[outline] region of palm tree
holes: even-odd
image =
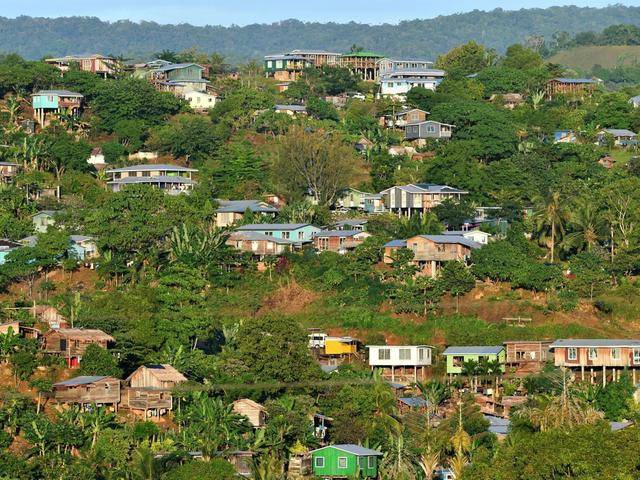
[[[450,392],[448,386],[444,383],[437,380],[430,380],[427,382],[416,382],[415,386],[419,389],[424,399],[428,402],[427,409],[427,426],[431,427],[431,419],[435,414],[439,406],[450,396]]]
[[[457,429],[451,439],[451,443],[455,453],[454,457],[450,461],[450,466],[454,474],[454,478],[462,478],[462,473],[468,462],[468,458],[467,456],[471,449],[472,443],[470,435],[463,429],[462,414],[462,402],[459,405],[459,416]]]
[[[602,420],[603,414],[595,409],[586,401],[578,395],[569,391],[567,384],[567,374],[563,372],[560,380],[562,383],[562,390],[560,395],[554,396],[542,396],[536,399],[537,405],[520,408],[515,414],[529,423],[535,428],[541,431],[545,431],[556,428],[570,428],[584,424],[594,424]]]
[[[606,221],[604,217],[590,198],[582,197],[574,201],[569,218],[568,226],[571,231],[564,239],[564,246],[571,248],[575,248],[580,251],[586,248],[587,252],[591,252],[593,248],[598,242],[604,234],[606,227]]]
[[[417,479],[416,465],[418,464],[418,460],[405,442],[402,428],[399,423],[394,432],[389,438],[389,447],[386,451],[380,465],[381,477],[384,478],[404,480],[413,480]]]
[[[538,232],[539,239],[550,247],[551,262],[555,261],[555,247],[557,242],[564,234],[568,214],[565,208],[563,199],[560,192],[552,192],[543,202],[542,206],[534,215],[535,222]]]

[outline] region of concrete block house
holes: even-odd
[[[367,346],[368,352],[368,362],[371,369],[381,369],[383,375],[391,378],[391,382],[397,379],[412,379],[413,381],[425,378],[426,368],[432,365],[432,347],[425,345],[408,345],[396,346],[384,345],[382,346]]]

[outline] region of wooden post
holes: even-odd
[[[606,367],[607,366],[603,365],[603,374],[602,383],[603,387],[606,387]]]
[[[632,377],[633,385],[635,388],[636,384],[636,369],[634,368],[632,368]]]
[[[419,367],[415,366],[414,367],[414,382],[417,382],[417,368]]]
[[[590,383],[593,384],[594,384],[594,374],[592,366],[590,369]]]
[[[395,367],[393,366],[391,366],[391,371],[392,375],[391,376],[392,382],[395,381]]]
[[[585,372],[584,365],[581,365],[581,379],[584,383],[585,377]]]

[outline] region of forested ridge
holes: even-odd
[[[524,9],[516,11],[495,10],[487,12],[476,10],[471,12],[428,19],[404,21],[398,24],[369,25],[355,22],[345,23],[307,23],[296,20],[285,20],[277,23],[224,27],[220,26],[162,25],[152,22],[135,23],[130,21],[106,22],[94,17],[38,18],[23,16],[14,19],[0,18],[0,51],[17,53],[27,58],[36,59],[42,56],[100,52],[141,58],[166,48],[180,50],[195,46],[204,51],[219,51],[235,61],[258,58],[265,54],[296,48],[320,48],[340,52],[348,50],[351,45],[356,44],[390,55],[405,56],[435,57],[457,45],[473,39],[499,51],[504,51],[508,45],[524,41],[530,36],[543,36],[553,48],[553,35],[561,31],[571,35],[579,32],[598,31],[612,24],[640,24],[640,8],[616,5],[603,8],[555,7],[545,9]],[[421,8],[413,8],[406,15],[424,17],[430,14],[425,3]]]

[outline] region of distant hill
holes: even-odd
[[[635,45],[631,46],[586,46],[573,48],[559,52],[548,59],[549,62],[560,64],[567,67],[587,72],[591,70],[594,65],[599,65],[605,68],[612,68],[618,66],[629,66],[640,65],[640,46]]]
[[[371,25],[355,23],[305,23],[295,20],[288,20],[276,23],[226,27],[216,26],[195,27],[187,24],[173,25],[161,25],[151,22],[134,23],[129,21],[107,22],[92,17],[44,18],[20,17],[13,19],[0,17],[0,51],[17,53],[29,59],[36,59],[48,55],[80,54],[89,53],[121,54],[139,59],[164,49],[179,51],[195,46],[204,51],[219,51],[233,61],[261,58],[266,53],[282,52],[294,48],[320,48],[340,52],[348,50],[351,45],[355,44],[393,56],[433,58],[461,43],[474,40],[501,51],[511,44],[524,41],[528,36],[541,35],[549,42],[555,32],[564,31],[570,34],[590,30],[601,30],[609,25],[623,23],[640,25],[640,8],[615,5],[603,8],[555,7],[544,9],[476,11],[424,20],[405,21],[395,25]],[[417,16],[429,14],[428,1],[406,10]]]

